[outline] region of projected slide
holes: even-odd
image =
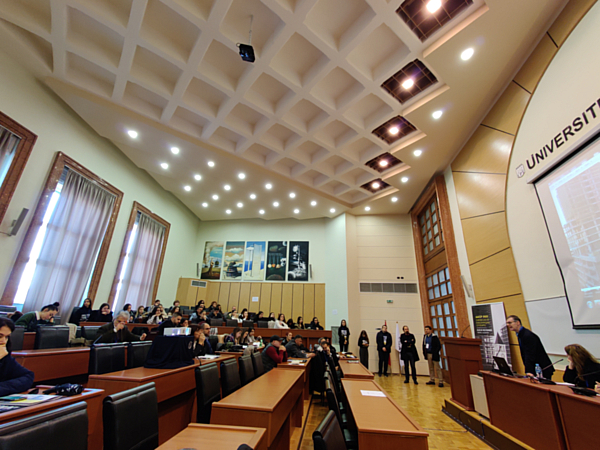
[[[555,253],[564,279],[566,292],[575,326],[600,326],[600,140],[595,142],[560,166],[535,184],[548,226]]]

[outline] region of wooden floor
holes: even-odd
[[[428,442],[430,450],[453,449],[469,450],[478,449],[491,449],[488,445],[464,429],[442,412],[442,406],[445,399],[449,399],[451,394],[449,385],[441,388],[424,384],[429,380],[425,377],[418,377],[419,385],[409,384],[403,384],[404,376],[393,375],[386,378],[375,375],[375,379],[397,403],[411,415],[429,434]],[[317,395],[310,405],[308,401],[305,402],[305,414],[306,424],[303,434],[300,428],[295,429],[292,438],[290,450],[313,450],[312,433],[329,410],[326,404],[321,405]]]

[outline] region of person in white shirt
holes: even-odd
[[[289,329],[289,327],[286,322],[285,317],[286,316],[282,313],[280,313],[278,317],[275,321],[275,324],[274,328],[279,329]]]

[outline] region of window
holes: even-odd
[[[443,241],[443,235],[440,224],[438,207],[435,198],[430,201],[427,207],[419,216],[420,230],[424,255],[427,255],[439,247]]]

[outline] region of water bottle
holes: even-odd
[[[537,364],[536,363],[535,368],[536,377],[539,379],[543,378],[542,370],[539,364]]]

